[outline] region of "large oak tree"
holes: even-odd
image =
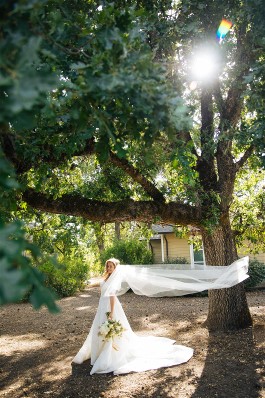
[[[3,153],[13,166],[23,187],[22,201],[43,212],[72,215],[99,222],[119,222],[133,220],[195,226],[201,230],[207,264],[228,265],[237,259],[235,239],[231,226],[230,211],[237,176],[251,159],[262,162],[264,117],[264,20],[262,10],[256,11],[257,1],[231,1],[228,6],[225,2],[178,1],[117,1],[110,3],[103,1],[48,1],[8,2],[1,16],[1,33],[2,47],[6,55],[1,64],[1,144]],[[252,325],[243,285],[232,288],[209,292],[209,310],[207,325],[210,330],[229,330]],[[206,50],[215,56],[215,74],[206,78],[193,77],[191,65],[196,54],[202,54]],[[221,43],[216,40],[216,31],[223,16],[233,21],[233,29]],[[67,182],[67,178],[78,168],[82,176],[78,185]],[[94,168],[88,162],[93,158]]]

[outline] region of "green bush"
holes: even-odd
[[[190,262],[184,257],[177,257],[175,258],[169,258],[162,263],[164,264],[190,264]]]
[[[245,286],[247,290],[255,287],[260,283],[265,280],[265,264],[256,260],[250,260],[249,265],[249,271],[248,273],[250,277],[244,282]]]
[[[65,260],[64,258],[64,263],[57,266],[48,260],[37,267],[45,276],[45,284],[56,292],[59,297],[64,297],[73,295],[77,291],[83,288],[85,284],[85,280],[87,279],[89,270],[89,264],[84,262],[79,259],[75,260]]]
[[[151,251],[147,248],[146,241],[140,241],[137,239],[128,239],[126,240],[116,240],[111,247],[107,248],[101,255],[100,259],[103,267],[108,258],[114,257],[120,260],[121,263],[126,264],[153,264],[153,257]]]
[[[176,257],[174,258],[168,258],[162,263],[161,267],[168,269],[181,270],[190,269],[190,262],[184,257]]]

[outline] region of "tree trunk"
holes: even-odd
[[[115,237],[118,241],[119,240],[121,239],[120,232],[120,222],[115,222]]]
[[[209,291],[209,307],[208,316],[205,325],[208,327],[209,331],[225,331],[245,328],[252,325],[252,321],[247,302],[243,282],[231,288]],[[202,231],[203,241],[206,260],[206,263],[210,265],[228,265],[235,261],[238,257],[233,235],[228,217],[227,217],[222,221],[222,225],[212,232]]]
[[[92,223],[94,229],[96,240],[96,241],[99,251],[100,255],[105,249],[104,233],[103,229],[104,223],[100,222],[96,222]]]

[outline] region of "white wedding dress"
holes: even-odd
[[[89,333],[83,345],[73,360],[74,363],[80,364],[90,358],[93,366],[90,374],[114,372],[114,374],[122,374],[132,372],[138,372],[181,364],[188,361],[193,356],[193,349],[180,345],[176,345],[174,340],[168,338],[149,336],[137,336],[132,330],[119,300],[115,296],[114,315],[114,319],[121,322],[122,326],[126,329],[121,336],[112,340],[103,341],[103,337],[98,335],[99,328],[106,320],[106,312],[110,312],[110,298],[104,294],[109,284],[108,281],[101,283],[101,295],[96,315]]]

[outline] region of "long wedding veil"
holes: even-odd
[[[128,291],[131,287],[134,293],[151,297],[178,296],[200,292],[205,290],[214,289],[229,288],[243,281],[249,277],[248,272],[249,257],[244,257],[234,262],[228,266],[206,266],[201,270],[189,269],[191,270],[179,270],[159,268],[149,268],[145,266],[129,265],[118,265],[115,270],[106,282],[104,290],[104,296],[121,295]]]

